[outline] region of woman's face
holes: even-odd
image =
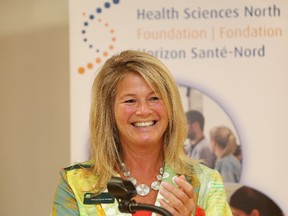
[[[168,113],[160,96],[152,90],[143,78],[138,73],[132,72],[128,72],[125,76],[119,83],[116,90],[116,93],[114,109],[116,124],[118,129],[120,141],[122,145],[137,145],[141,146],[158,145],[163,145],[163,135],[168,125]]]

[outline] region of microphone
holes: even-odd
[[[114,196],[117,200],[119,204],[118,207],[119,211],[123,213],[135,213],[136,211],[143,210],[154,212],[160,214],[164,216],[172,216],[172,214],[164,208],[153,205],[137,203],[136,202],[135,200],[131,200],[133,197],[137,195],[136,189],[132,182],[128,180],[125,180],[119,177],[112,177],[108,183],[107,187],[110,194]]]

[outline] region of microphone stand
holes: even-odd
[[[119,204],[118,207],[119,211],[123,213],[135,213],[136,211],[143,210],[154,212],[160,214],[164,216],[172,216],[172,214],[164,208],[153,205],[137,203],[135,200],[131,200],[131,198],[137,195],[135,187],[132,183],[131,181],[121,179],[120,177],[112,177],[107,186],[109,193],[113,195],[117,200]]]

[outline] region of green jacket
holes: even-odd
[[[91,191],[97,179],[96,175],[85,175],[85,171],[89,166],[89,164],[77,164],[61,170],[61,178],[55,194],[53,205],[52,216],[116,216],[120,216],[132,215],[130,214],[120,213],[118,209],[118,203],[116,199],[114,203],[109,203],[112,200],[108,198],[107,188],[102,195],[106,196],[108,203],[105,202],[98,199],[91,198]],[[226,194],[222,179],[218,172],[198,163],[194,168],[196,174],[194,176],[191,182],[196,197],[195,202],[197,202],[197,207],[202,208],[205,212],[205,216],[233,216],[226,200]],[[168,182],[173,184],[172,177],[177,175],[171,168],[166,165],[164,169],[164,177],[162,182]],[[160,206],[159,201],[162,197],[159,192],[155,204],[155,205]],[[152,215],[157,215],[153,213]]]

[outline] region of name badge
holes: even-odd
[[[104,192],[98,195],[94,196],[93,193],[88,193],[84,194],[84,204],[101,204],[114,203],[115,201],[115,197],[108,193],[108,192]]]

